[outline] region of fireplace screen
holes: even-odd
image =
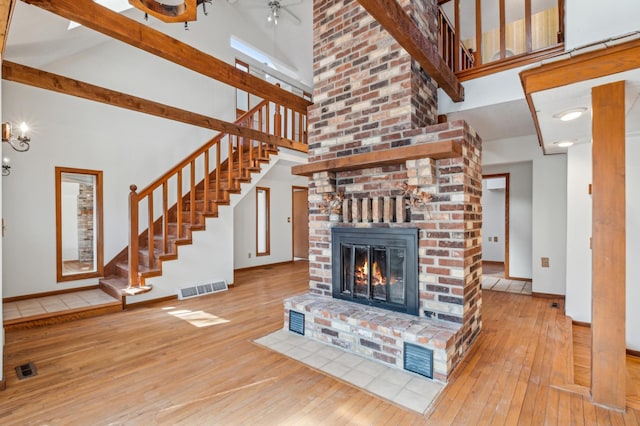
[[[333,228],[332,239],[334,257],[333,292],[334,297],[408,313],[417,314],[417,230],[404,228],[357,229],[349,228]]]

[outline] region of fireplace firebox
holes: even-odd
[[[332,293],[334,298],[353,301],[359,303],[418,316],[418,287],[417,282],[418,260],[418,228],[349,228],[333,227],[332,232]]]

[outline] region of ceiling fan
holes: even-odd
[[[281,0],[267,0],[267,7],[269,11],[267,18],[267,24],[277,25],[280,19],[285,17],[296,25],[300,25],[301,21],[299,17],[288,8],[291,6],[296,5],[302,3],[302,0],[283,1]]]

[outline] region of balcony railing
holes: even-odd
[[[462,80],[479,76],[539,60],[557,53],[563,49],[564,0],[524,0],[520,2],[508,2],[504,0],[439,0],[439,20],[438,45],[440,53],[450,68]]]

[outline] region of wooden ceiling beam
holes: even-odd
[[[214,79],[265,99],[271,100],[299,112],[305,112],[310,102],[294,94],[238,69],[227,63],[150,27],[146,26],[113,11],[96,3],[92,0],[23,0],[24,2],[43,9],[62,17],[79,23],[86,27],[157,56]]]
[[[426,73],[430,75],[454,102],[460,102],[464,100],[464,89],[457,77],[447,65],[435,47],[421,31],[411,18],[402,8],[396,0],[358,0],[367,12],[382,25],[407,52],[419,63]]]
[[[526,95],[563,86],[635,69],[640,68],[640,38],[631,41],[585,53],[580,53],[569,58],[548,63],[535,68],[522,71],[520,77],[523,88]]]
[[[167,105],[101,87],[66,77],[7,61],[2,62],[2,78],[6,80],[106,104],[208,129],[261,141],[299,151],[307,152],[307,145],[224,121]]]
[[[16,0],[0,0],[0,49],[1,49],[0,53],[3,57],[6,45],[6,41],[8,36],[10,24]]]

